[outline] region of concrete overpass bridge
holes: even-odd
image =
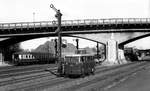
[[[96,35],[97,34],[100,36],[102,36],[102,40],[99,36],[100,39],[98,40],[101,41],[105,43],[105,40],[109,38],[108,37],[110,37],[111,33],[115,33],[114,36],[115,39],[118,39],[119,36],[119,39],[121,35],[122,39],[118,40],[119,42],[120,43],[125,42],[123,44],[127,43],[124,41],[129,40],[135,38],[135,37],[144,36],[149,33],[150,27],[150,18],[113,18],[111,19],[94,19],[76,20],[63,20],[62,23],[62,34],[65,35],[76,35],[85,37],[88,36],[88,38],[92,34]],[[0,38],[11,37],[30,36],[42,36],[47,35],[54,36],[56,35],[55,31],[57,28],[57,22],[55,21],[43,21],[39,22],[28,22],[10,23],[1,23],[0,26]],[[91,38],[97,40],[97,38]],[[89,35],[86,35],[87,34]],[[106,36],[107,35],[107,38]]]
[[[65,36],[69,36],[82,37],[88,39],[95,40],[99,42],[103,43],[107,45],[107,56],[108,60],[117,60],[118,58],[118,48],[123,48],[124,45],[128,43],[144,37],[146,37],[150,35],[150,18],[114,18],[110,19],[95,19],[75,20],[63,20],[62,23],[62,35]],[[6,38],[6,40],[1,41],[0,44],[1,46],[5,46],[19,42],[35,38],[50,36],[55,36],[57,35],[55,31],[57,28],[58,21],[42,21],[40,22],[30,22],[10,23],[1,23],[0,26],[0,38]],[[112,55],[111,56],[112,52],[117,55]],[[109,49],[113,49],[114,50],[109,50]]]

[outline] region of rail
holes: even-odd
[[[146,24],[150,23],[150,18],[112,18],[108,19],[92,19],[76,20],[62,20],[62,26],[76,26],[80,25],[78,26],[83,25],[92,25],[107,24],[143,24],[147,23]],[[10,29],[25,28],[34,28],[49,27],[56,27],[58,23],[57,21],[43,21],[39,22],[26,22],[10,23],[0,23],[0,29]]]

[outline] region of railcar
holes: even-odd
[[[58,59],[53,55],[55,54],[47,53],[43,53],[29,52],[17,52],[13,54],[12,57],[13,63],[17,65],[24,64],[34,64],[49,63],[53,63]]]
[[[144,61],[142,60],[146,61],[150,61],[150,49],[146,49],[142,50],[143,49],[139,50],[139,60]]]
[[[124,49],[124,54],[127,61],[139,61],[138,57],[139,53],[138,55],[138,50],[131,47],[127,48]]]
[[[63,61],[60,62],[58,69],[58,73],[59,73],[64,76],[68,76],[72,75],[75,76],[77,75],[84,76],[88,74],[94,74],[95,70],[95,66],[96,64],[94,60],[94,56],[89,54],[76,54],[72,55],[67,55],[65,56]]]

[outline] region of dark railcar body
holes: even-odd
[[[137,49],[131,48],[125,48],[124,50],[124,54],[127,61],[139,61],[138,58],[138,53]]]
[[[33,64],[48,63],[53,63],[58,59],[53,55],[55,54],[47,53],[43,53],[29,52],[16,52],[18,53],[14,53],[12,56],[13,62],[15,64]]]
[[[63,75],[67,76],[72,75],[84,75],[92,73],[94,73],[95,69],[95,65],[96,65],[94,60],[94,56],[93,55],[85,54],[78,54],[74,55],[69,55],[65,56],[64,61],[63,60],[60,64],[60,67],[58,67],[58,72]]]

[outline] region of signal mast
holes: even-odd
[[[57,28],[55,32],[57,35],[58,33],[58,49],[57,47],[58,51],[58,61],[61,61],[61,47],[62,43],[61,32],[61,17],[62,15],[59,9],[58,11],[54,6],[52,3],[50,6],[56,13],[55,17],[56,17],[58,24]]]

